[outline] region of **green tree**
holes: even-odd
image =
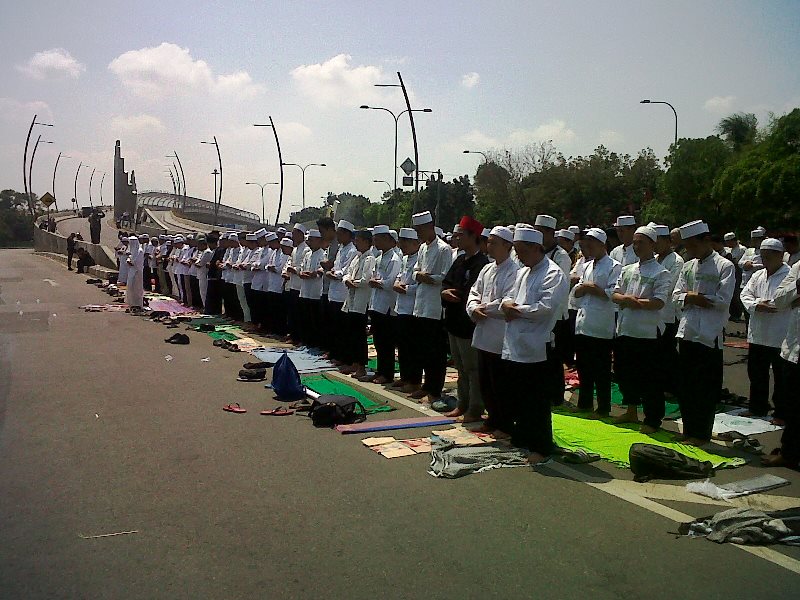
[[[722,119],[717,126],[717,131],[729,145],[736,154],[745,147],[753,143],[756,139],[758,131],[758,123],[756,115],[752,113],[736,113]]]
[[[13,245],[22,242],[30,242],[33,238],[34,219],[28,214],[28,200],[24,193],[9,189],[0,191],[0,246]],[[33,195],[34,202],[38,204],[37,197]]]

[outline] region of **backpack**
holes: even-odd
[[[666,447],[641,443],[634,443],[629,450],[629,460],[631,469],[635,475],[634,480],[638,482],[644,482],[654,479],[685,479],[706,478],[714,475],[713,466],[710,461],[701,461],[686,456]]]
[[[366,420],[366,411],[363,405],[355,398],[345,395],[334,395],[327,394],[318,396],[312,403],[308,413],[315,427],[331,427],[341,424],[350,424]]]
[[[282,356],[278,359],[273,368],[272,387],[278,399],[286,401],[294,401],[302,399],[306,397],[306,391],[300,380],[300,376],[295,366],[285,351]]]

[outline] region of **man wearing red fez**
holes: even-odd
[[[455,228],[453,237],[461,254],[456,258],[444,279],[441,293],[444,310],[444,324],[448,333],[451,355],[458,373],[458,406],[445,416],[458,417],[459,422],[480,422],[484,408],[479,381],[478,352],[472,345],[472,338],[475,326],[465,310],[470,290],[476,281],[481,270],[488,262],[488,258],[480,250],[480,241],[484,226],[472,217],[464,216]]]

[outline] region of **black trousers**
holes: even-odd
[[[677,340],[675,336],[677,332],[679,323],[675,322],[666,325],[663,334],[659,334],[659,356],[662,366],[659,370],[660,380],[660,387],[664,392],[668,392],[674,396],[678,395],[679,389],[678,380],[679,378],[675,376],[678,372],[678,359]]]
[[[411,315],[397,315],[393,323],[396,329],[395,334],[395,338],[398,350],[398,360],[401,380],[408,384],[413,384],[417,385],[421,384],[423,371],[416,342],[416,318]]]
[[[503,390],[504,381],[503,365],[501,355],[481,350],[478,350],[478,370],[481,393],[488,416],[485,425],[508,434],[513,433],[513,413],[509,395]]]
[[[300,339],[303,344],[309,347],[319,348],[321,336],[322,308],[320,299],[299,298],[300,310]]]
[[[356,364],[363,366],[367,364],[368,356],[367,335],[366,330],[368,318],[366,314],[351,312],[343,313],[345,320],[345,338],[342,349],[343,353],[342,362],[349,365]]]
[[[326,323],[325,330],[328,337],[326,348],[329,352],[329,357],[335,360],[343,361],[344,345],[344,340],[346,340],[347,333],[345,313],[342,312],[343,302],[333,301],[329,299],[324,308],[324,319]]]
[[[331,340],[333,332],[328,318],[329,310],[329,299],[327,293],[323,293],[320,299],[319,324],[319,332],[317,338],[317,347],[323,350],[330,352]]]
[[[684,425],[684,435],[701,440],[710,440],[712,433],[716,406],[720,400],[723,377],[723,354],[721,348],[710,348],[697,342],[679,340],[679,356],[681,392],[679,396],[679,403]]]
[[[143,289],[146,291],[153,291],[152,282],[152,270],[146,263],[143,267]]]
[[[208,279],[207,295],[206,300],[206,305],[204,309],[204,313],[210,315],[218,315],[222,313],[222,281],[219,279]]]
[[[772,402],[774,408],[773,417],[783,419],[786,412],[787,394],[789,388],[785,388],[785,379],[782,372],[785,362],[780,356],[780,349],[751,343],[749,347],[747,363],[747,370],[750,383],[750,391],[749,408],[752,413],[758,416],[766,416],[770,409],[768,397],[769,393],[769,372],[772,367],[774,379]]]
[[[299,290],[289,290],[287,298],[287,323],[288,333],[294,341],[300,342],[301,337],[301,312],[300,305]]]
[[[249,309],[252,323],[257,323],[256,317],[258,312],[258,308],[256,305],[256,298],[255,293],[252,289],[252,283],[244,283],[243,286],[245,298]]]
[[[575,323],[577,314],[577,310],[569,310],[569,315],[567,319],[557,321],[554,329],[556,349],[561,363],[565,364],[570,367],[575,366],[575,343],[574,339],[575,333]]]
[[[415,338],[418,344],[418,353],[421,367],[424,372],[424,383],[422,388],[434,398],[440,397],[444,386],[446,373],[448,346],[448,338],[443,323],[440,319],[435,319],[420,317],[415,317]]]
[[[267,328],[270,333],[277,335],[285,335],[287,330],[286,315],[286,293],[282,292],[267,292],[268,299],[267,304],[268,309],[266,314]]]
[[[189,277],[189,283],[191,291],[191,297],[192,307],[196,308],[203,309],[202,297],[200,293],[199,281],[198,277],[193,275]]]
[[[72,268],[72,262],[74,254],[74,250],[68,250],[67,253],[67,259],[68,269],[71,270]]]
[[[580,387],[578,407],[589,411],[594,408],[593,398],[596,390],[597,400],[597,413],[605,415],[609,415],[611,407],[611,369],[613,340],[599,338],[583,335],[576,335],[575,338],[577,370],[580,382]]]
[[[616,359],[615,364],[618,384],[623,397],[623,403],[628,406],[637,405],[642,405],[644,412],[644,424],[656,428],[660,428],[665,412],[665,405],[663,391],[659,383],[661,379],[659,372],[660,361],[658,355],[660,342],[656,339],[645,339],[622,336],[616,339],[615,354]]]
[[[242,321],[244,317],[243,311],[239,301],[235,284],[223,280],[222,286],[223,292],[224,311],[226,316],[236,321]]]
[[[395,329],[394,323],[395,318],[387,314],[378,313],[374,311],[370,311],[370,318],[372,326],[373,341],[377,355],[377,363],[376,374],[389,380],[393,380],[395,372],[395,352],[396,348]]]
[[[547,377],[542,380],[542,386],[545,394],[553,406],[560,406],[564,401],[564,392],[565,388],[564,373],[562,358],[558,348],[548,344],[547,351],[546,369]]]
[[[781,439],[781,455],[790,463],[796,466],[800,463],[800,404],[796,400],[786,402],[785,412],[782,417],[785,421],[785,427]],[[800,365],[782,359],[783,363],[781,370],[785,389],[790,390],[800,390]]]
[[[543,386],[531,385],[531,382],[543,381],[552,374],[546,362],[534,363],[524,363],[502,360],[502,386],[504,395],[510,402],[512,418],[514,422],[511,441],[513,445],[547,456],[553,451],[551,404]]]

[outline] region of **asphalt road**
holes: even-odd
[[[57,225],[58,233],[66,237],[71,233],[80,233],[86,242],[90,242],[91,238],[89,224],[87,219],[82,217],[77,217],[60,220]],[[118,243],[118,230],[114,227],[113,214],[112,208],[105,211],[107,216],[102,223],[100,240],[102,244],[113,249]]]
[[[763,559],[730,545],[675,537],[676,524],[658,511],[674,509],[699,518],[720,509],[705,503],[665,500],[637,505],[565,476],[557,469],[503,469],[454,480],[437,480],[426,473],[426,456],[386,460],[362,447],[359,438],[313,428],[304,417],[264,417],[258,411],[276,405],[262,385],[235,382],[235,374],[247,356],[216,349],[206,335],[189,331],[189,346],[170,346],[162,341],[174,330],[121,313],[84,313],[79,304],[108,301],[108,296],[58,263],[22,250],[2,250],[0,256],[0,595],[3,599],[74,598],[348,598],[460,598],[790,598],[798,586],[799,549],[781,549]],[[631,479],[629,472],[603,463],[571,468],[602,481]],[[749,466],[719,473],[718,482],[741,479],[763,471]],[[726,368],[727,385],[743,393],[742,365]],[[793,483],[773,496],[797,496],[800,485],[798,473],[777,471]],[[221,411],[222,404],[238,401],[250,411],[242,416]],[[139,533],[92,539],[80,537],[124,531]],[[403,407],[388,417],[414,416],[413,410]],[[774,435],[763,437],[770,448]]]

